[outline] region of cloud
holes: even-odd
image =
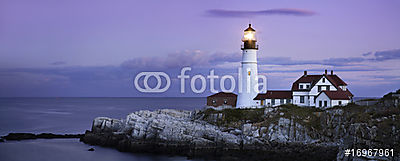
[[[316,14],[315,12],[307,10],[302,9],[288,8],[284,8],[280,9],[274,9],[255,11],[247,11],[241,10],[243,11],[237,10],[227,10],[219,9],[207,10],[207,14],[211,16],[220,17],[248,17],[261,16],[278,15],[282,15],[301,16],[311,16]]]
[[[374,53],[375,59],[377,61],[383,61],[387,60],[400,59],[400,49],[394,49],[394,50],[378,51]]]
[[[61,67],[53,68],[55,67],[39,68],[12,68],[6,69],[4,68],[0,69],[0,93],[0,97],[33,97],[66,96],[81,97],[90,97],[94,96],[98,97],[109,96],[132,96],[132,71],[124,70],[118,67],[109,66],[83,67],[78,66],[76,67]]]
[[[54,66],[60,65],[64,65],[67,63],[64,61],[57,61],[49,64],[52,65],[56,65]]]
[[[390,50],[373,52],[366,53],[361,56],[355,57],[330,58],[319,60],[293,60],[289,57],[271,57],[259,58],[259,60],[260,64],[277,65],[327,65],[339,67],[344,66],[363,66],[367,65],[366,62],[377,62],[391,60],[395,60],[400,59],[400,49],[392,49],[394,50]]]
[[[345,58],[330,58],[322,60],[321,64],[324,65],[341,66],[349,66],[360,65],[361,62],[365,61],[365,58],[359,57],[349,57]]]
[[[361,54],[364,56],[368,56],[372,54],[372,52],[368,52],[368,53]]]
[[[143,57],[135,58],[124,62],[120,65],[124,68],[133,69],[135,68],[138,69],[158,69],[173,68],[177,68],[187,66],[204,65],[208,64],[209,59],[204,52],[197,50],[195,51],[185,51],[174,53],[167,54],[167,56],[163,57]]]
[[[188,50],[184,51],[168,54],[164,57],[143,57],[135,58],[124,62],[120,65],[124,68],[133,69],[162,69],[179,68],[187,66],[196,67],[207,67],[218,64],[224,62],[236,62],[240,61],[241,57],[241,53],[233,53],[235,54],[227,53],[216,53],[212,54],[197,50],[191,51]]]
[[[123,62],[120,66],[74,67],[59,66],[55,67],[39,68],[26,68],[0,69],[0,96],[28,96],[96,96],[100,97],[107,96],[151,96],[138,92],[134,87],[132,82],[137,73],[145,71],[160,71],[165,72],[170,75],[171,79],[176,79],[181,67],[186,66],[193,67],[193,71],[187,72],[188,75],[200,74],[204,76],[208,75],[210,70],[214,69],[216,74],[221,76],[227,74],[232,74],[236,78],[237,69],[240,65],[241,53],[210,53],[198,50],[192,51],[187,50],[156,57],[147,56],[136,58]],[[347,82],[351,85],[350,88],[355,95],[377,95],[377,91],[381,93],[391,90],[399,85],[400,76],[398,73],[399,66],[396,60],[400,59],[398,49],[392,50],[373,52],[367,56],[362,55],[353,57],[331,58],[316,60],[299,60],[288,57],[263,57],[259,58],[259,72],[267,75],[270,89],[289,89],[292,82],[303,74],[303,70],[307,70],[312,74],[321,74],[324,69],[334,70],[338,74]],[[179,91],[180,86],[178,81],[174,81],[167,93],[161,94],[157,96],[182,96]],[[366,86],[370,87],[373,86],[374,90],[364,90]],[[184,86],[189,91],[190,85]],[[198,96],[189,94],[186,96]]]
[[[239,62],[241,60],[242,54],[238,52],[236,53],[224,53],[218,52],[220,53],[215,53],[210,55],[210,63],[214,63],[229,62]]]
[[[319,60],[293,60],[289,57],[266,57],[262,58],[259,58],[259,64],[276,65],[321,65],[340,66],[351,66],[360,65],[359,62],[361,62],[365,60],[364,58],[358,57],[338,58],[331,58]]]
[[[142,57],[136,58],[126,61],[121,64],[122,67],[132,69],[157,69],[176,68],[180,68],[185,66],[198,67],[215,67],[224,64],[235,63],[239,63],[241,59],[241,53],[224,53],[220,52],[216,53],[207,53],[199,50],[191,51],[186,50],[180,52],[167,54],[167,56],[163,57]],[[348,57],[330,58],[319,60],[294,60],[289,57],[264,57],[258,58],[259,65],[278,65],[282,66],[284,65],[288,66],[292,65],[317,65],[328,66],[341,67],[364,68],[369,64],[365,62],[377,62],[396,59],[400,59],[400,49],[394,49],[396,50],[391,50],[374,52],[370,52],[370,54],[362,54],[362,56]]]

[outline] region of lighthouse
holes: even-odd
[[[258,88],[258,83],[257,60],[257,55],[258,45],[256,44],[257,40],[256,37],[255,32],[250,23],[248,28],[244,30],[244,34],[242,40],[243,44],[241,48],[242,52],[242,57],[241,66],[239,70],[239,88],[237,102],[237,108],[241,108],[252,107],[257,106],[256,101],[253,100],[257,95],[259,93]]]

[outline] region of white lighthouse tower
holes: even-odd
[[[241,67],[239,71],[239,88],[237,102],[237,108],[244,108],[248,107],[257,106],[256,101],[253,100],[257,95],[259,93],[258,88],[258,83],[257,60],[257,55],[258,45],[256,45],[257,38],[256,40],[255,30],[251,27],[250,23],[249,26],[245,31],[244,29],[244,34],[242,40],[244,43],[242,46],[242,58]]]

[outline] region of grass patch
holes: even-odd
[[[343,106],[335,106],[331,108],[330,108],[326,110],[331,110],[340,109],[344,111],[346,113],[361,113],[365,112],[368,108],[371,108],[371,106],[361,106],[356,104],[352,102],[353,103],[348,103],[347,105]]]

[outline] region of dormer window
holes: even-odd
[[[306,88],[309,89],[310,87],[310,85],[306,85]]]
[[[299,85],[301,86],[298,88],[303,89],[303,85]]]

